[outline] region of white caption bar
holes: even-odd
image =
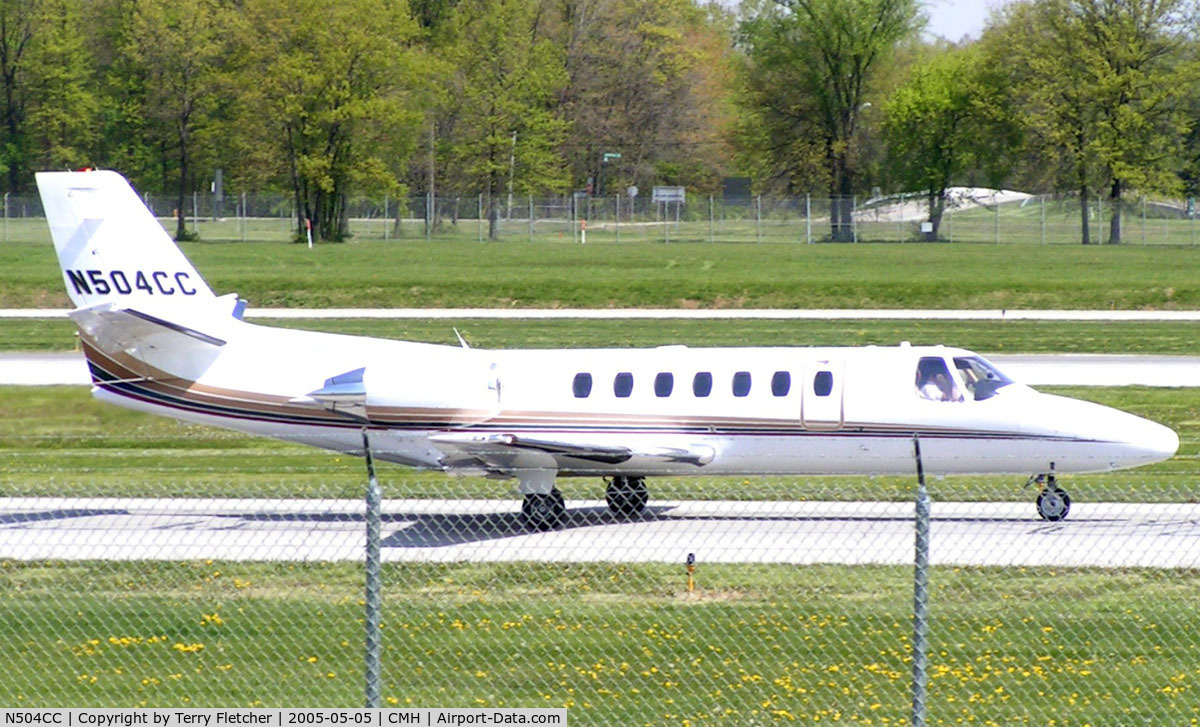
[[[492,708],[414,708],[387,710],[371,709],[129,709],[0,709],[0,727],[315,727],[335,726],[384,727],[391,725],[411,725],[425,727],[465,727],[475,725],[547,725],[559,727],[567,725],[567,710],[563,708]]]

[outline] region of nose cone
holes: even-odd
[[[1119,469],[1150,464],[1168,459],[1176,454],[1179,444],[1178,435],[1171,429],[1156,422],[1106,406],[1062,397],[1051,397],[1056,400],[1055,408],[1060,415],[1058,432],[1081,443],[1081,451],[1088,452],[1087,459],[1091,460],[1090,470]]]
[[[1147,459],[1145,463],[1157,462],[1171,458],[1177,453],[1179,445],[1179,438],[1177,433],[1170,428],[1149,420],[1138,418],[1139,424],[1136,438],[1129,442],[1132,446],[1140,450]]]

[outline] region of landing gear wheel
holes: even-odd
[[[1042,519],[1053,522],[1061,521],[1068,515],[1071,505],[1071,499],[1065,491],[1056,487],[1052,489],[1048,487],[1039,494],[1036,501],[1038,513]]]
[[[606,501],[609,508],[614,514],[625,517],[637,515],[644,511],[648,501],[648,493],[645,483],[644,478],[617,476],[606,486]]]
[[[522,505],[522,515],[526,525],[532,529],[543,531],[556,529],[561,525],[566,511],[564,498],[559,490],[553,489],[550,493],[525,495]]]

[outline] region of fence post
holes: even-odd
[[[389,214],[389,196],[385,193],[383,214],[384,232],[384,240],[388,242],[390,235],[390,230],[391,222]]]
[[[10,193],[6,192],[4,195],[4,242],[8,242],[8,231],[9,209],[9,199]]]
[[[805,200],[806,244],[812,244],[811,204],[811,193],[806,193]]]
[[[1144,247],[1147,243],[1147,210],[1146,197],[1143,195],[1141,199],[1142,213],[1142,244]]]
[[[368,484],[366,493],[365,606],[365,707],[378,709],[381,705],[381,510],[382,493],[376,475],[367,430],[364,426],[362,432],[364,451],[368,472]]]
[[[853,243],[857,244],[859,240],[858,238],[857,223],[857,195],[852,195],[851,222]]]
[[[714,197],[710,193],[709,200],[709,240],[710,244],[715,241],[714,236]]]
[[[1000,218],[999,201],[995,192],[993,192],[994,214],[994,222],[995,244],[1000,244]]]
[[[620,243],[620,194],[619,192],[614,195],[615,199],[615,242]]]
[[[194,192],[193,195],[193,230],[198,239],[200,235],[199,228],[198,201],[198,193]]]
[[[914,599],[913,620],[914,634],[912,644],[913,681],[912,686],[912,727],[925,727],[927,714],[928,652],[929,555],[931,507],[925,480],[918,435],[914,433],[913,443],[918,479],[915,507]]]
[[[478,235],[478,241],[483,243],[483,194],[479,193],[478,198],[477,211],[478,225],[477,223]]]
[[[762,231],[761,194],[756,196],[756,242],[761,244],[762,240]]]
[[[1045,203],[1045,196],[1044,194],[1040,196],[1041,228],[1041,243],[1046,245],[1046,240]]]

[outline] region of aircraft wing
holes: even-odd
[[[679,462],[702,466],[711,462],[716,452],[708,445],[690,445],[679,447],[662,447],[636,448],[591,442],[569,438],[553,439],[507,433],[444,433],[431,435],[430,440],[445,456],[445,463],[448,468],[480,466],[493,471],[505,471],[515,467],[526,466],[532,458],[559,469],[578,468],[580,462],[600,464],[622,464],[634,459],[644,459],[668,462]]]

